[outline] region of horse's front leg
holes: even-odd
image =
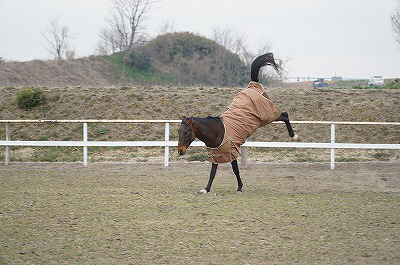
[[[208,193],[210,191],[212,184],[213,181],[215,177],[218,165],[219,164],[216,164],[212,163],[212,168],[211,168],[209,181],[206,188],[199,191],[201,192],[198,193]]]
[[[237,160],[233,160],[231,163],[233,171],[236,176],[238,183],[238,187],[237,191],[239,192],[243,192],[242,191],[243,184],[240,177],[239,167],[238,166]]]

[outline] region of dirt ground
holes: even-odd
[[[161,164],[138,163],[91,163],[86,168],[80,163],[14,163],[8,166],[0,165],[0,264],[400,264],[400,162],[336,163],[336,170],[330,170],[329,163],[253,163],[250,168],[240,169],[245,188],[242,194],[236,194],[236,181],[229,164],[220,165],[211,192],[205,195],[197,192],[207,184],[210,166],[209,162],[176,162],[165,168]]]

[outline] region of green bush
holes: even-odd
[[[385,88],[388,89],[400,89],[400,79],[395,79],[395,80],[385,85]]]
[[[396,79],[388,83],[383,86],[370,86],[356,85],[352,86],[352,89],[400,89],[400,79]]]
[[[43,90],[39,88],[35,88],[25,87],[18,91],[16,97],[16,101],[19,108],[27,110],[31,109],[33,107],[41,104],[44,103],[45,99],[44,91]]]

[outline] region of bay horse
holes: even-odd
[[[281,112],[272,102],[264,91],[262,86],[258,81],[259,72],[261,68],[266,65],[271,65],[280,75],[280,67],[276,64],[272,53],[267,53],[256,58],[251,65],[251,81],[247,89],[243,93],[239,92],[235,97],[231,104],[221,117],[184,117],[178,130],[179,137],[178,144],[178,153],[183,156],[187,149],[193,141],[197,138],[205,144],[209,152],[209,159],[212,163],[210,175],[208,183],[205,189],[201,190],[200,193],[209,193],[217,170],[218,163],[231,162],[232,168],[238,183],[237,192],[242,192],[243,184],[240,175],[237,159],[240,145],[258,128],[274,121],[283,121],[286,125],[290,137],[295,137],[287,112]],[[241,137],[236,137],[234,133],[238,133]],[[238,109],[245,109],[239,113]],[[246,104],[242,106],[238,102]],[[257,102],[261,102],[259,106]],[[229,124],[233,121],[233,125]],[[227,152],[221,153],[225,150]]]

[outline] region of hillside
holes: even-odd
[[[144,73],[147,80],[142,80],[155,84],[184,85],[192,86],[196,85],[233,86],[246,84],[249,73],[249,69],[239,57],[214,41],[188,32],[180,32],[176,33],[169,33],[159,36],[142,46],[136,49],[130,58],[130,64],[136,74]]]
[[[121,52],[106,56],[92,56],[78,59],[60,60],[50,60],[46,61],[36,60],[25,62],[0,62],[0,87],[15,86],[13,87],[25,86],[46,87],[50,88],[57,87],[71,87],[75,86],[88,87],[98,87],[144,85],[201,85],[226,86],[243,85],[247,82],[248,68],[237,56],[215,42],[206,38],[187,32],[163,34],[140,46],[136,47],[133,53],[127,57]]]
[[[183,115],[190,116],[218,116],[226,109],[233,97],[241,88],[179,87],[159,87],[86,88],[61,88],[45,89],[47,103],[27,111],[19,109],[15,101],[16,88],[0,88],[0,119],[181,119]],[[400,93],[396,90],[322,90],[279,88],[268,89],[268,94],[281,109],[288,112],[292,120],[364,121],[389,121],[400,122]],[[164,124],[89,124],[89,140],[164,140]],[[12,140],[82,140],[82,124],[12,124]],[[357,126],[341,125],[337,127],[336,142],[369,143],[400,143],[399,126]],[[263,159],[288,159],[292,161],[302,160],[306,157],[311,156],[307,161],[317,161],[329,159],[329,149],[318,153],[312,150],[299,149],[295,150],[283,149],[277,153],[272,149],[264,149],[260,151]],[[133,149],[127,149],[123,152],[119,149],[93,148],[91,152],[101,161],[106,157],[114,160],[117,153],[122,161],[134,157],[139,162],[162,154],[162,149],[153,150],[137,148],[131,153]],[[330,142],[330,125],[308,125],[294,124],[293,126],[303,141],[314,142]],[[255,141],[288,141],[286,128],[282,123],[260,128],[250,140]],[[371,155],[364,150],[355,152],[350,150],[345,155],[346,159],[359,156],[364,157],[378,156],[384,159],[400,159],[400,151],[375,151]],[[14,159],[23,161],[31,159],[36,150],[28,147],[30,158],[23,158],[25,153],[16,148]],[[76,155],[67,159],[72,161],[81,160],[81,148],[72,148]],[[171,139],[176,141],[178,124],[171,124]],[[60,150],[52,161],[64,161],[65,152]],[[0,129],[0,135],[5,135],[5,129],[3,125]],[[203,149],[193,149],[189,151],[204,153]],[[38,160],[48,160],[37,153]],[[178,159],[174,151],[172,159]]]
[[[15,87],[24,86],[46,87],[50,88],[55,87],[70,87],[75,86],[100,87],[125,84],[129,82],[121,74],[117,72],[113,64],[107,61],[105,57],[94,56],[84,58],[65,60],[50,60],[46,61],[36,60],[25,62],[6,62],[0,63],[0,87],[15,86]]]

